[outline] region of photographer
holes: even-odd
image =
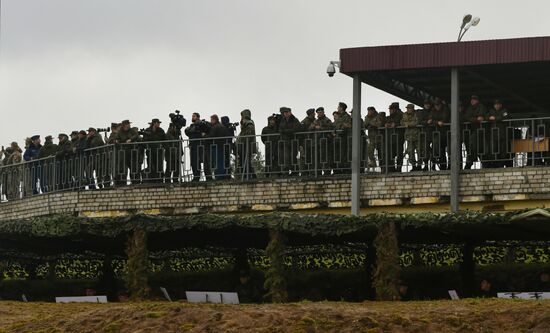
[[[183,153],[180,138],[181,140],[181,130],[186,124],[186,119],[180,115],[180,111],[176,110],[174,113],[170,113],[169,115],[171,122],[166,133],[166,140],[170,142],[165,143],[165,151],[166,168],[165,177],[167,182],[171,182],[172,177],[176,181],[178,181],[180,176],[181,158]]]
[[[165,131],[160,127],[161,121],[155,118],[149,123],[150,127],[142,132],[143,138],[143,142],[147,142],[145,149],[147,154],[147,170],[144,170],[143,175],[144,182],[162,182],[164,173],[163,171],[164,151],[162,143],[159,141],[166,141],[166,136]]]
[[[231,159],[231,154],[236,154],[236,147],[234,141],[235,137],[235,133],[240,123],[231,123],[229,116],[224,116],[220,118],[223,126],[224,126],[227,132],[227,138],[225,139],[224,150],[224,162],[225,162],[224,166],[226,175],[226,179],[231,179],[231,167],[230,163]]]
[[[191,157],[190,158],[193,175],[193,181],[200,181],[201,163],[204,163],[204,171],[206,180],[212,180],[212,173],[210,167],[210,159],[207,152],[208,151],[205,138],[209,133],[211,125],[207,122],[200,119],[200,115],[197,113],[193,113],[191,125],[185,129],[185,133],[189,138],[189,144]]]

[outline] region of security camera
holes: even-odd
[[[327,73],[329,77],[333,77],[336,71],[335,67],[332,63],[328,65],[327,69]]]
[[[340,61],[330,61],[328,66],[327,69],[327,73],[329,77],[333,77],[336,72],[336,67],[340,67]]]

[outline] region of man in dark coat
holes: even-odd
[[[164,174],[163,166],[164,158],[164,147],[162,141],[166,141],[166,135],[164,130],[160,127],[161,121],[157,118],[155,118],[149,123],[150,127],[145,132],[143,136],[143,142],[146,142],[145,149],[147,156],[147,170],[144,170],[142,176],[144,182],[162,182]]]
[[[196,113],[193,113],[192,118],[192,123],[185,130],[185,134],[189,137],[190,157],[191,166],[193,174],[193,181],[199,181],[201,173],[201,164],[203,162],[205,178],[207,181],[212,179],[212,174],[209,160],[210,160],[206,145],[207,141],[206,138],[210,129],[210,125],[200,119],[200,114]]]
[[[471,95],[470,105],[466,111],[466,115],[467,119],[470,123],[469,146],[470,154],[467,156],[466,169],[470,169],[475,161],[476,163],[479,157],[482,161],[485,156],[485,130],[483,127],[483,122],[487,120],[487,110],[485,106],[480,103],[480,98],[476,95]]]
[[[107,176],[107,170],[108,152],[103,145],[105,145],[102,137],[95,128],[91,127],[88,130],[86,141],[86,145],[88,149],[86,152],[86,171],[88,182],[90,189],[94,189],[96,188],[94,176],[94,170],[98,185],[106,186],[106,184],[110,184],[110,180]]]
[[[136,144],[139,140],[139,132],[136,128],[132,128],[130,120],[123,120],[114,140],[117,145],[116,150],[117,154],[115,160],[117,164],[117,168],[115,178],[115,183],[118,185],[127,185],[128,171],[130,169],[130,180],[139,180],[140,157],[139,150]]]
[[[58,189],[68,189],[74,186],[73,176],[71,171],[72,159],[74,155],[73,146],[71,142],[66,134],[61,133],[57,136],[59,141],[56,154],[56,185]]]
[[[401,123],[403,116],[403,112],[400,110],[398,102],[394,102],[389,107],[389,114],[385,119],[385,123],[387,140],[383,144],[388,146],[384,148],[388,151],[389,164],[387,167],[388,172],[401,172],[403,164],[403,159],[404,129]]]
[[[261,139],[265,147],[265,167],[264,172],[267,177],[275,177],[279,176],[280,168],[278,158],[278,144],[280,136],[277,128],[277,124],[275,116],[271,116],[267,118],[268,122],[268,125],[262,129]]]
[[[32,162],[39,159],[39,153],[42,146],[39,134],[31,137],[31,143],[27,148],[24,153],[23,158],[25,162],[30,162],[25,164],[23,182],[24,180],[24,195],[28,196],[32,194],[39,194],[38,180],[42,178],[41,173],[41,162]]]
[[[214,176],[216,180],[230,179],[230,175],[228,171],[225,167],[226,164],[224,151],[226,143],[226,141],[230,134],[226,127],[222,124],[220,122],[218,115],[215,114],[210,117],[210,122],[212,126],[209,133],[208,137],[213,139],[209,142],[210,150],[210,154],[212,165],[214,168]]]
[[[308,134],[308,132],[313,132],[313,124],[315,120],[315,108],[311,108],[306,111],[306,116],[301,122],[301,132],[298,137],[300,144],[300,168],[302,176],[314,175],[314,169],[315,165],[314,158],[315,153],[314,150],[314,134]]]
[[[293,115],[291,109],[287,107],[281,107],[280,110],[282,112],[283,116],[279,124],[279,132],[281,136],[281,144],[279,148],[279,157],[282,167],[282,175],[285,176],[291,175],[297,171],[298,165],[297,157],[298,153],[298,140],[296,137],[296,133],[300,132],[302,128],[300,121]]]

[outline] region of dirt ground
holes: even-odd
[[[267,304],[261,305],[216,305],[158,302],[95,304],[65,304],[43,303],[0,302],[0,332],[111,332],[266,332],[416,332],[420,333],[475,332],[524,332],[543,333],[550,332],[550,301],[483,300],[471,299],[458,301],[394,302],[375,302],[353,303],[326,302],[314,303],[305,302],[280,305]]]

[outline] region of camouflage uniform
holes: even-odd
[[[474,162],[481,158],[485,155],[485,147],[484,143],[485,139],[485,130],[482,125],[476,118],[481,117],[485,120],[487,119],[487,109],[483,104],[479,103],[475,106],[471,105],[467,108],[466,113],[467,120],[471,123],[470,126],[469,140],[468,144],[470,153],[467,157],[466,169],[470,169]]]
[[[404,136],[407,143],[406,153],[408,157],[409,163],[412,167],[412,171],[420,170],[417,164],[416,155],[418,151],[418,139],[420,131],[417,127],[419,123],[416,115],[414,109],[414,105],[410,104],[407,107],[407,111],[403,115],[401,123],[402,126],[406,127]]]
[[[403,112],[399,108],[399,103],[393,103],[390,106],[390,111],[393,107],[395,111],[387,116],[385,120],[386,133],[385,148],[388,152],[389,158],[388,172],[400,171],[403,164],[403,154],[404,132],[403,128],[400,128],[403,115]]]
[[[57,149],[56,156],[56,177],[55,181],[58,189],[68,189],[74,186],[72,171],[72,166],[74,154],[73,145],[71,141],[65,136],[65,140],[63,142],[59,142]]]
[[[441,106],[435,106],[432,112],[432,116],[431,116],[433,128],[433,161],[438,164],[440,170],[444,170],[448,169],[449,165],[447,162],[447,157],[446,150],[448,146],[450,132],[450,128],[448,124],[450,121],[450,111],[447,107],[442,104],[437,104]],[[443,124],[441,127],[438,122],[442,122]]]
[[[51,135],[45,138],[45,142],[39,152],[39,159],[43,159],[41,163],[42,167],[42,171],[41,187],[43,192],[47,192],[53,189],[54,184],[52,183],[54,179],[54,169],[55,159],[51,158],[47,159],[45,158],[55,156],[58,146],[53,143]]]
[[[314,132],[321,132],[314,134],[316,147],[315,146],[317,157],[317,164],[316,168],[319,170],[319,174],[322,173],[325,175],[330,175],[331,171],[331,167],[333,164],[333,140],[334,136],[333,132],[327,132],[334,130],[334,126],[331,120],[324,115],[318,117],[312,124]]]
[[[300,141],[300,168],[302,175],[313,174],[314,164],[314,136],[310,134],[301,134],[299,139]],[[306,132],[313,132],[312,126],[315,120],[315,110],[313,109],[308,110],[313,116],[309,115],[301,121],[301,131]]]
[[[433,123],[430,123],[431,117],[432,119],[433,108],[429,108],[419,109],[415,111],[416,116],[418,119],[418,123],[421,127],[419,129],[418,144],[418,148],[419,166],[420,168],[423,162],[425,171],[429,170],[430,162],[432,158],[432,153],[433,131]],[[432,103],[428,101],[425,101],[424,105]]]
[[[135,180],[139,178],[139,172],[140,168],[139,164],[141,155],[138,147],[131,143],[135,143],[139,141],[139,132],[135,127],[125,131],[121,129],[115,134],[115,142],[117,143],[115,160],[117,164],[117,168],[115,174],[115,183],[118,185],[127,185],[128,170],[130,170],[130,179]]]
[[[298,139],[295,134],[303,130],[300,122],[293,114],[287,119],[283,116],[279,124],[279,130],[281,141],[279,148],[279,160],[282,166],[281,170],[283,175],[287,175],[297,171],[298,167],[298,162],[297,158],[299,146]],[[290,108],[283,107],[280,112],[291,112]]]
[[[158,142],[166,140],[166,132],[161,128],[155,129],[151,127],[145,131],[143,138],[143,142],[152,142],[146,144],[145,147],[147,155],[147,170],[144,170],[142,174],[144,181],[157,182],[162,182],[164,175],[164,148],[163,144]],[[157,119],[153,119],[151,123],[157,122],[161,122]]]
[[[334,127],[336,131],[334,145],[334,173],[347,173],[351,172],[351,158],[349,155],[351,151],[351,141],[352,119],[348,112],[342,111],[334,123]]]
[[[106,164],[108,152],[105,148],[99,148],[105,145],[102,137],[94,130],[94,134],[87,138],[87,145],[90,150],[86,152],[87,169],[86,173],[88,177],[88,184],[92,189],[95,188],[95,181],[93,176],[95,170],[95,175],[97,179],[98,185],[109,183],[111,182],[107,175],[107,164]]]
[[[376,161],[374,153],[376,149],[378,157],[380,166],[382,166],[382,161],[384,160],[383,153],[383,130],[379,129],[383,126],[383,119],[381,115],[374,109],[374,113],[371,115],[368,114],[365,118],[364,122],[364,126],[367,130],[367,136],[368,140],[367,147],[368,167],[372,168],[376,167]]]
[[[238,179],[253,179],[257,177],[252,163],[252,158],[256,151],[255,125],[253,120],[251,118],[251,111],[247,109],[241,112],[241,130],[236,140],[237,175]]]

